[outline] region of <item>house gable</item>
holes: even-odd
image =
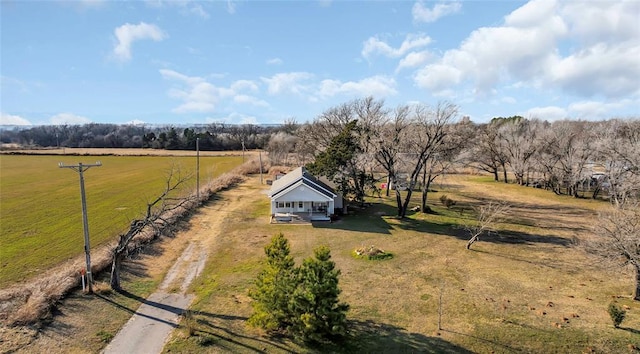
[[[277,180],[273,182],[269,195],[272,200],[279,199],[282,194],[287,193],[303,184],[308,188],[312,190],[316,193],[325,196],[320,200],[331,200],[337,197],[337,194],[327,185],[319,181],[307,172],[303,166],[294,170]]]
[[[275,195],[271,196],[273,201],[300,201],[305,202],[332,201],[333,198],[324,194],[313,188],[303,181],[298,181],[298,182],[290,186],[286,189],[281,191]]]

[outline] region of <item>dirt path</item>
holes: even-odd
[[[102,353],[160,353],[171,333],[178,325],[180,315],[188,308],[194,296],[187,293],[188,286],[200,273],[204,268],[208,256],[208,252],[217,241],[219,230],[226,214],[230,212],[240,212],[248,206],[250,198],[244,198],[256,190],[247,187],[247,183],[257,183],[252,179],[242,185],[233,189],[232,193],[224,192],[220,194],[221,199],[200,209],[198,214],[191,221],[191,227],[184,236],[188,237],[188,245],[166,275],[158,290],[146,299],[136,312],[105,349]],[[224,213],[219,210],[224,207]]]
[[[105,289],[106,296],[86,296],[77,291],[66,296],[56,307],[53,315],[42,328],[22,327],[0,327],[0,353],[97,353],[105,349],[105,341],[110,339],[110,334],[122,331],[127,320],[134,324],[129,324],[130,328],[144,326],[143,322],[134,319],[146,318],[148,306],[155,309],[164,307],[164,312],[152,314],[155,320],[149,322],[156,328],[162,323],[168,326],[169,334],[176,326],[179,315],[191,300],[187,294],[189,285],[203,269],[209,255],[214,256],[216,250],[222,248],[221,226],[229,222],[228,216],[243,213],[252,201],[249,197],[260,190],[258,177],[253,177],[233,189],[217,193],[211,201],[190,218],[187,229],[179,232],[172,237],[164,237],[127,262],[128,273],[144,288],[146,284],[158,281],[157,293],[145,299],[139,298],[133,293],[118,297],[109,297],[108,283],[102,282],[96,284],[98,289]],[[137,332],[142,336],[152,338],[161,345],[155,352],[161,351],[166,337],[158,338],[154,329],[148,332]],[[139,352],[147,353],[150,348],[141,348]],[[138,310],[138,315],[131,318]],[[126,352],[136,352],[122,349]]]

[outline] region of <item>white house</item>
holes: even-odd
[[[300,167],[273,181],[269,194],[271,201],[271,210],[272,220],[285,221],[290,221],[294,219],[314,220],[330,220],[330,216],[336,213],[336,209],[343,209],[343,201],[342,196],[337,193],[325,183],[314,177],[304,167]]]

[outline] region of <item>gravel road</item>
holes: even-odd
[[[193,279],[201,272],[204,267],[207,256],[205,249],[197,242],[192,241],[169,271],[159,289],[145,300],[136,312],[105,349],[102,353],[109,354],[136,353],[161,353],[167,339],[171,333],[178,325],[180,316],[189,306],[195,296],[186,294],[186,290]]]
[[[216,241],[225,213],[242,212],[247,206],[251,199],[243,197],[255,192],[241,185],[222,195],[223,200],[216,201],[213,205],[202,207],[197,215],[192,218],[191,227],[188,233],[189,244],[168,272],[158,290],[145,300],[136,312],[102,352],[106,354],[156,354],[161,353],[166,342],[174,329],[178,327],[180,316],[189,306],[195,297],[187,293],[188,285],[203,271],[208,255],[208,251]]]

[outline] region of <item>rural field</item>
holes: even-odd
[[[349,215],[334,223],[299,225],[269,225],[269,202],[263,192],[267,189],[254,177],[236,188],[220,192],[191,218],[187,227],[173,238],[165,238],[128,263],[123,294],[100,290],[98,297],[73,294],[61,304],[49,324],[31,344],[23,346],[18,352],[99,352],[160,282],[173,260],[177,258],[195,230],[211,226],[205,217],[216,220],[209,239],[205,243],[210,255],[206,268],[190,287],[197,298],[165,347],[166,353],[241,352],[305,352],[560,353],[633,353],[640,344],[640,304],[631,301],[632,281],[630,273],[602,268],[575,245],[575,241],[591,237],[590,231],[597,210],[607,207],[607,203],[552,195],[547,191],[493,182],[483,176],[449,175],[433,187],[428,199],[436,215],[411,214],[407,220],[397,220],[392,198],[370,198],[366,207],[352,209]],[[283,232],[290,242],[297,264],[310,255],[314,247],[324,244],[331,248],[333,259],[342,273],[340,279],[341,299],[351,305],[348,315],[351,331],[348,340],[332,347],[306,348],[285,338],[267,336],[245,324],[252,312],[248,292],[265,259],[263,248],[277,232]],[[509,220],[498,225],[499,235],[483,238],[469,250],[464,249],[468,236],[460,226],[471,221],[470,206],[490,200],[504,200],[513,206]],[[353,252],[356,248],[373,245],[395,255],[392,259],[372,261],[354,258]],[[606,307],[612,302],[629,307],[627,317],[619,329],[613,328]],[[445,193],[464,209],[447,209],[438,200]],[[438,303],[442,293],[442,329],[438,330]]]
[[[115,239],[118,233],[126,230],[131,220],[139,216],[148,201],[162,193],[168,172],[173,168],[184,175],[189,174],[193,175],[181,193],[193,192],[196,184],[195,174],[196,160],[193,156],[157,156],[114,156],[118,151],[104,150],[112,154],[104,156],[86,155],[87,151],[66,149],[66,154],[75,153],[80,155],[0,155],[0,215],[2,219],[0,239],[0,287],[4,287],[37,275],[64,261],[83,253],[83,234],[79,180],[78,173],[66,168],[58,168],[58,162],[73,166],[79,162],[90,164],[100,160],[103,166],[91,168],[84,173],[91,245],[92,249]],[[202,186],[215,177],[241,164],[242,156],[229,156],[209,154],[200,157],[200,182]]]
[[[198,297],[191,309],[190,329],[196,335],[189,337],[185,329],[176,332],[172,341],[165,348],[165,352],[250,352],[262,350],[280,352],[307,350],[286,341],[262,337],[244,322],[252,312],[247,291],[265,259],[263,248],[275,233],[282,232],[289,240],[298,264],[318,245],[325,244],[331,248],[334,261],[341,270],[342,300],[352,305],[348,317],[352,325],[351,341],[328,350],[351,352],[497,352],[577,353],[588,352],[613,353],[633,352],[640,344],[640,305],[631,301],[632,275],[598,268],[584,252],[574,246],[573,240],[587,238],[597,209],[608,206],[601,202],[556,196],[547,191],[497,183],[485,177],[452,175],[433,187],[440,192],[430,194],[431,206],[439,215],[413,214],[406,220],[396,220],[392,199],[371,198],[369,207],[359,210],[333,224],[295,225],[267,225],[268,199],[258,194],[247,213],[230,215],[203,277],[194,283],[193,288]],[[484,238],[470,250],[464,249],[468,236],[458,226],[468,222],[469,212],[445,209],[437,199],[445,193],[463,207],[494,199],[508,201],[513,207],[509,221],[499,225],[500,236]],[[394,259],[372,261],[353,258],[355,248],[372,245],[394,254]],[[606,308],[612,300],[629,307],[628,317],[622,329],[614,329]],[[442,292],[442,330],[438,331],[438,299]]]

